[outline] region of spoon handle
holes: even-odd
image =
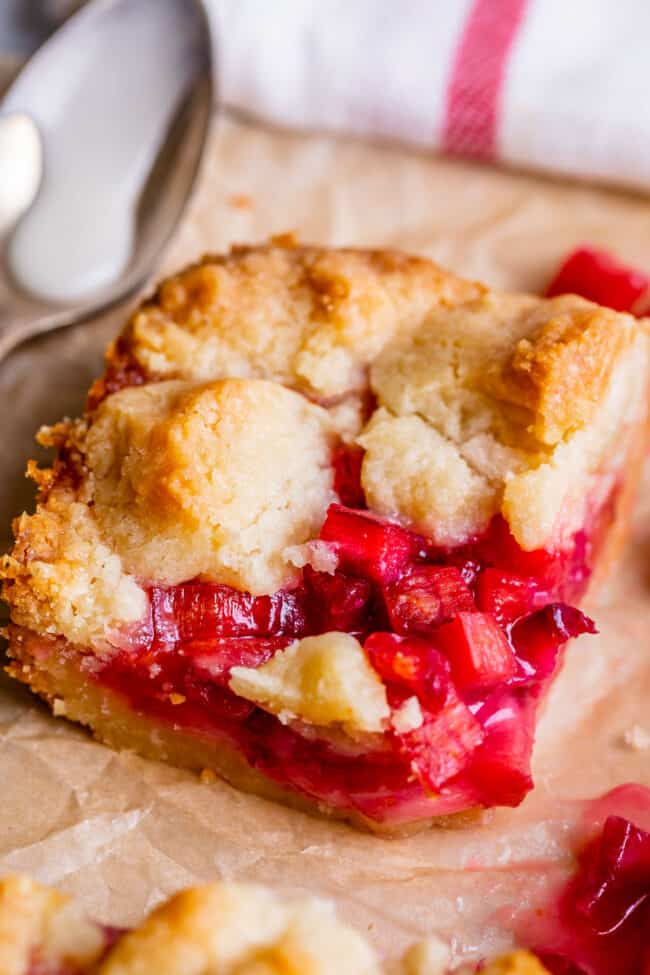
[[[11,351],[31,338],[72,323],[74,317],[69,310],[45,313],[37,306],[29,302],[16,301],[14,295],[9,299],[5,296],[0,302],[0,363],[4,361]]]

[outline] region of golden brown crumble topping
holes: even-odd
[[[84,420],[62,423],[45,431],[40,439],[59,449],[53,471],[29,470],[42,488],[37,512],[16,521],[16,545],[2,570],[14,621],[44,634],[56,633],[96,647],[115,625],[136,620],[143,607],[141,586],[152,581],[174,583],[196,576],[261,593],[279,588],[293,577],[298,552],[317,532],[333,493],[328,457],[336,434],[358,441],[365,451],[361,478],[370,509],[413,527],[443,545],[458,544],[478,533],[500,511],[523,549],[556,548],[582,525],[591,492],[618,477],[630,442],[645,419],[649,339],[637,321],[570,296],[548,300],[496,293],[446,272],[428,260],[392,252],[302,247],[288,237],[257,247],[235,247],[226,255],[212,255],[165,281],[133,315],[108,354],[108,372],[92,394],[93,408]]]

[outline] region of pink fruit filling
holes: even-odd
[[[422,537],[358,508],[331,505],[319,536],[338,556],[338,570],[331,575],[306,566],[296,587],[258,598],[225,586],[193,581],[170,588],[151,586],[149,616],[136,630],[122,635],[116,653],[93,675],[95,680],[124,696],[136,711],[233,747],[254,768],[287,789],[343,812],[350,810],[386,826],[475,807],[518,804],[531,787],[530,760],[538,703],[559,664],[562,648],[570,638],[595,630],[590,620],[563,600],[583,594],[598,546],[611,519],[612,498],[594,514],[593,523],[560,552],[522,552],[501,517],[495,518],[485,536],[452,552],[435,549]],[[228,684],[233,666],[258,667],[296,638],[334,630],[350,632],[361,641],[370,662],[383,681],[394,718],[383,733],[357,742],[295,723],[287,724],[230,691]],[[356,458],[344,466],[347,497],[353,497],[358,468]],[[404,723],[399,715],[412,712],[415,697],[417,720]]]

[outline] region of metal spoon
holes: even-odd
[[[13,223],[0,232],[0,361],[15,347],[30,337],[87,319],[130,295],[145,283],[178,222],[195,183],[208,134],[213,98],[212,52],[208,22],[201,0],[92,0],[49,39],[26,64],[0,103],[0,131],[10,120],[19,131],[32,159],[37,158],[33,139],[25,138],[25,115],[37,125],[44,151],[44,177],[33,202],[22,180],[23,209],[13,213]],[[119,151],[100,154],[101,166],[83,168],[83,156],[71,156],[71,179],[79,179],[100,200],[108,200],[107,225],[111,219],[111,196],[120,185],[120,201],[132,197],[133,232],[120,274],[111,281],[99,272],[97,286],[72,297],[40,297],[17,282],[13,253],[32,221],[31,239],[56,259],[56,247],[71,246],[72,259],[84,259],[84,247],[74,247],[83,236],[87,250],[101,242],[105,226],[80,226],[65,245],[65,218],[47,181],[60,163],[61,135],[78,123],[79,144],[97,146],[98,137]],[[131,158],[125,158],[125,131],[138,140],[129,98],[120,113],[105,110],[112,100],[102,84],[117,85],[138,100],[143,77],[155,85],[159,81],[168,105],[153,103],[163,123],[157,141],[139,156],[141,166],[125,191],[120,181]],[[155,129],[147,112],[142,137],[151,140]],[[82,71],[98,66],[90,86]],[[134,30],[152,41],[134,44]],[[178,72],[177,82],[169,83],[173,64]],[[23,115],[22,126],[15,126],[15,115]],[[49,191],[50,200],[43,199],[44,188]]]

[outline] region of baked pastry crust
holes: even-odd
[[[259,380],[226,379],[208,383],[161,382],[119,392],[98,406],[86,438],[85,460],[92,477],[94,514],[102,533],[120,557],[125,570],[138,578],[172,585],[195,577],[228,584],[255,594],[274,592],[290,583],[297,573],[284,554],[289,547],[301,544],[318,534],[323,512],[334,498],[330,425],[326,412],[280,384]]]
[[[53,975],[185,975],[191,972],[218,972],[222,975],[383,975],[445,975],[450,961],[450,949],[435,936],[411,946],[401,961],[393,961],[386,970],[364,937],[337,918],[332,903],[316,898],[284,900],[269,888],[256,885],[222,882],[183,890],[153,910],[136,929],[125,931],[107,928],[89,919],[74,901],[56,891],[19,875],[0,879],[0,969],[4,975],[29,975],[35,969]],[[545,968],[531,955],[520,950],[489,963],[483,970],[490,975],[548,975]]]
[[[572,296],[548,299],[500,294],[446,272],[429,261],[389,252],[317,249],[284,238],[256,248],[234,248],[227,256],[211,256],[164,282],[134,315],[108,353],[106,375],[92,387],[87,415],[42,431],[40,441],[57,448],[52,470],[29,469],[41,488],[36,512],[16,519],[14,551],[3,562],[4,596],[11,608],[10,671],[108,742],[195,767],[204,764],[245,788],[286,799],[288,792],[222,742],[201,743],[194,732],[165,732],[165,746],[157,749],[149,741],[155,720],[94,679],[115,656],[156,649],[171,623],[156,624],[153,592],[174,603],[174,587],[207,585],[272,600],[289,592],[297,606],[306,572],[335,577],[349,571],[339,542],[318,537],[340,492],[334,460],[339,449],[361,458],[358,491],[410,554],[409,572],[425,558],[438,563],[451,551],[486,554],[495,524],[520,556],[571,564],[579,547],[590,553],[577,582],[554,581],[542,604],[582,596],[590,572],[597,579],[623,533],[647,437],[649,338],[637,321]],[[253,702],[304,737],[313,736],[350,756],[423,726],[418,696],[390,700],[363,653],[359,621],[341,626],[281,621],[284,608],[252,636],[274,639],[272,660],[261,644],[251,665],[237,661],[226,687],[245,703]],[[401,633],[378,605],[402,571],[381,578],[356,567],[355,599],[365,599],[374,628]],[[465,749],[480,747],[482,731],[468,711],[458,740]],[[310,644],[328,636],[337,671]],[[324,805],[307,794],[291,801],[308,809]],[[366,823],[362,811],[333,812]]]
[[[227,255],[207,255],[196,264],[162,282],[151,299],[145,302],[132,316],[120,338],[109,348],[107,376],[95,386],[90,396],[93,402],[122,383],[122,377],[135,375],[202,381],[222,377],[266,378],[300,390],[314,399],[327,401],[366,390],[366,368],[393,334],[417,325],[432,307],[459,303],[482,294],[483,286],[462,280],[425,259],[395,252],[298,246],[289,234],[261,246],[234,246]]]
[[[41,885],[24,876],[9,876],[0,880],[0,971],[5,975],[30,975],[33,964],[40,963],[43,970],[58,975],[59,970],[73,974],[88,971],[104,954],[107,941],[105,930],[85,915],[80,906],[58,891]]]
[[[260,592],[272,592],[287,581],[288,564],[266,573],[250,572],[254,551],[243,548],[232,556],[242,569],[212,563],[223,542],[200,546],[203,558],[188,564],[182,552],[197,547],[197,536],[182,523],[201,510],[201,461],[195,453],[210,426],[196,416],[211,409],[205,400],[223,398],[223,416],[232,428],[221,436],[223,454],[204,458],[229,474],[225,494],[243,492],[247,483],[266,488],[275,451],[286,448],[275,469],[304,458],[302,492],[313,495],[300,530],[280,538],[268,558],[283,561],[282,550],[311,536],[333,496],[326,476],[314,485],[308,475],[324,465],[327,436],[325,415],[276,384],[286,384],[330,403],[351,393],[376,402],[357,438],[365,450],[361,479],[372,509],[418,528],[444,545],[463,542],[485,527],[493,513],[502,510],[523,549],[557,545],[559,536],[580,525],[592,481],[609,462],[620,470],[639,455],[647,421],[648,337],[636,320],[569,295],[551,300],[497,293],[460,279],[424,259],[388,252],[316,249],[280,239],[260,248],[235,248],[226,256],[211,256],[162,283],[153,298],[136,311],[107,355],[107,375],[93,387],[91,421],[70,421],[40,432],[41,443],[54,445],[65,460],[50,471],[29,470],[41,482],[41,502],[35,515],[16,521],[17,546],[5,568],[5,596],[17,613],[16,622],[44,632],[59,632],[80,643],[85,635],[65,622],[59,591],[100,589],[101,615],[87,636],[120,622],[132,622],[143,610],[133,579],[170,581],[199,576]],[[312,341],[337,360],[339,344],[354,361],[354,378],[341,387],[306,385],[296,364],[305,342]],[[251,447],[239,466],[228,450],[228,439],[248,428]],[[179,536],[168,560],[156,541],[166,520]],[[91,546],[96,548],[91,582],[74,571],[89,561]],[[272,385],[249,379],[216,384],[225,375],[263,376]],[[197,344],[197,355],[185,358],[176,347],[186,340]],[[271,443],[267,468],[255,470],[255,458]],[[131,382],[135,370],[142,386],[115,393],[120,381]],[[244,512],[231,520],[234,537],[247,525]],[[56,619],[43,620],[47,601],[55,606]],[[186,386],[159,384],[162,377],[186,380]],[[276,485],[276,495],[286,490],[295,472]],[[93,614],[85,605],[73,613],[79,620]],[[626,484],[635,484],[637,471],[627,468]]]

